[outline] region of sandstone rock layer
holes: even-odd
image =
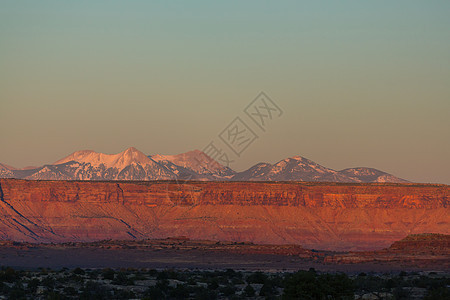
[[[399,265],[415,265],[419,267],[432,266],[438,269],[450,270],[450,235],[438,234],[413,234],[399,241],[394,242],[389,248],[380,250],[343,253],[327,256],[324,260],[325,263],[353,264],[372,262],[386,262]]]
[[[281,182],[188,182],[158,181],[136,182],[32,181],[10,179],[0,179],[0,238],[6,240],[47,242],[90,241],[108,239],[164,238],[171,236],[184,236],[194,239],[206,239],[228,241],[280,244],[299,244],[307,248],[337,250],[363,250],[384,248],[408,235],[428,232],[450,234],[450,187],[445,185],[401,184],[364,184]]]

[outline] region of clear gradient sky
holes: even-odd
[[[6,1],[0,1],[0,162],[19,167],[53,162],[76,150],[89,149],[107,153],[117,153],[132,145],[147,154],[174,154],[202,148],[222,130],[260,91],[264,91],[284,109],[283,116],[271,124],[231,167],[239,171],[261,161],[272,162],[295,155],[301,155],[333,169],[361,166],[375,167],[412,181],[450,183],[450,1],[214,1],[33,1]]]

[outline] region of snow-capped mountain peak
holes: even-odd
[[[280,181],[345,182],[408,182],[385,172],[370,168],[353,168],[337,171],[323,166],[313,161],[298,155],[281,160],[274,164],[266,163],[259,163],[242,172],[236,172],[229,168],[220,164],[200,150],[195,150],[175,155],[157,155],[147,156],[136,148],[132,147],[116,154],[106,154],[88,150],[77,151],[52,164],[34,168],[16,169],[0,164],[0,178],[16,178],[46,180],[171,180],[175,179],[190,180],[229,180],[252,181]]]
[[[82,163],[89,164],[94,167],[98,167],[103,164],[107,168],[116,168],[121,170],[130,165],[134,164],[138,164],[142,165],[151,164],[152,162],[145,154],[133,147],[130,147],[122,152],[115,154],[109,154],[99,153],[92,150],[85,150],[77,151],[64,158],[53,163],[53,165],[57,165],[69,162],[74,161]]]
[[[286,158],[289,159],[301,161],[305,159],[304,157],[297,155],[290,158]]]

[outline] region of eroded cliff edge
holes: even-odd
[[[107,239],[162,238],[170,236],[185,236],[195,239],[204,239],[277,244],[300,244],[306,248],[339,250],[376,249],[385,247],[409,234],[429,232],[450,234],[450,187],[445,185],[401,184],[359,184],[280,182],[175,182],[165,181],[141,182],[35,181],[0,179],[0,238],[9,240],[49,242],[76,241],[89,241]]]

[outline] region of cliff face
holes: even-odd
[[[186,236],[193,239],[205,239],[280,244],[296,243],[308,248],[340,250],[373,249],[386,247],[409,234],[429,232],[450,234],[450,187],[443,185],[389,184],[339,184],[286,182],[282,183],[234,182],[97,182],[53,181],[31,181],[8,179],[0,179],[0,238],[24,241],[89,241],[103,239],[164,238],[170,236]]]
[[[380,250],[372,251],[353,252],[328,256],[323,260],[327,263],[338,263],[349,264],[354,263],[377,262],[377,263],[384,262],[394,263],[400,265],[413,265],[421,267],[426,266],[438,266],[438,269],[448,270],[450,267],[450,235],[438,234],[412,234],[401,240],[393,243],[389,248]]]
[[[406,253],[410,253],[417,252],[415,253],[438,254],[442,254],[446,255],[450,257],[450,235],[436,234],[413,234],[415,235],[410,235],[403,239],[399,241],[394,242],[387,250],[393,252],[398,251],[402,251]]]

